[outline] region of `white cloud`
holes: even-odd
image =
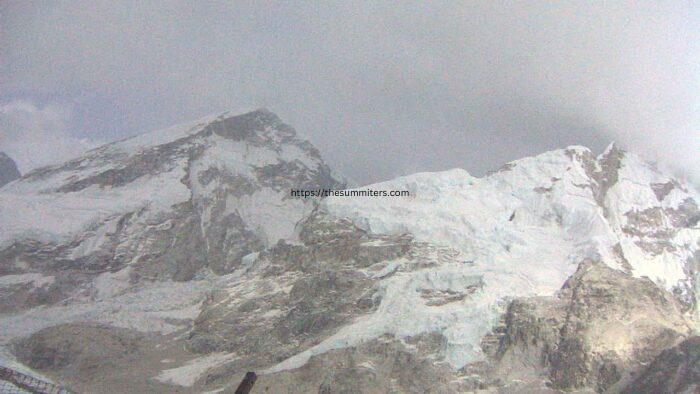
[[[21,100],[0,105],[0,150],[5,152],[15,160],[22,173],[38,167],[61,162],[76,156],[97,145],[93,142],[74,137],[68,129],[72,111],[68,108],[53,104],[40,108],[30,102]]]
[[[299,2],[280,1],[186,2],[92,1],[0,3],[0,88],[7,97],[24,98],[26,92],[55,97],[58,102],[77,102],[73,96],[102,95],[109,103],[87,112],[92,118],[83,135],[99,130],[112,139],[187,120],[238,105],[265,105],[310,137],[335,168],[362,182],[377,181],[415,170],[437,170],[459,166],[480,175],[516,158],[571,144],[582,144],[601,151],[611,140],[698,179],[700,132],[699,106],[700,102],[700,2],[399,2]]]

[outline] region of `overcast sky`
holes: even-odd
[[[479,176],[513,159],[572,144],[584,144],[599,152],[612,140],[700,182],[700,1],[646,2],[496,2],[314,2],[92,1],[0,1],[0,148],[15,157],[22,171],[69,157],[91,146],[244,105],[270,108],[318,146],[330,164],[361,184],[409,173],[462,167]]]

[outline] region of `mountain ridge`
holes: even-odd
[[[658,301],[679,304],[668,315],[681,326],[697,326],[700,253],[698,192],[613,144],[599,155],[577,145],[513,161],[480,179],[461,169],[409,175],[361,187],[379,190],[409,190],[410,197],[331,197],[320,200],[290,197],[290,189],[344,188],[315,148],[275,115],[264,109],[237,115],[220,115],[108,144],[62,164],[35,170],[0,190],[0,299],[5,309],[0,310],[0,362],[15,362],[8,346],[21,339],[17,354],[25,364],[78,384],[103,384],[84,375],[95,350],[81,344],[81,336],[94,336],[96,343],[123,336],[126,341],[176,341],[178,366],[144,365],[154,391],[219,389],[233,383],[241,371],[262,371],[261,383],[280,389],[294,383],[308,391],[337,386],[357,389],[356,376],[363,376],[381,387],[409,393],[414,386],[438,392],[457,392],[482,387],[503,387],[504,352],[490,352],[489,339],[520,352],[518,338],[500,335],[500,325],[513,303],[541,296],[547,300],[537,311],[556,320],[562,311],[597,302],[594,291],[584,293],[571,305],[555,300],[572,281],[623,296],[642,288],[654,295],[633,305],[612,303],[620,315],[656,313]],[[615,350],[583,335],[597,331],[602,319],[570,336],[543,336],[540,340],[581,347],[589,359],[571,361],[582,373],[562,376],[565,363],[540,364],[540,353],[555,358],[566,354],[546,348],[536,355],[509,356],[508,362],[536,364],[529,378],[535,386],[547,381],[560,387],[606,389],[627,370],[648,359],[632,357],[684,339],[687,329],[660,329],[652,319],[644,341],[634,337]],[[552,328],[529,324],[530,315],[511,316],[510,333]],[[55,360],[40,360],[42,353],[64,351],[76,368],[67,370]],[[604,280],[610,271],[625,279],[619,290]],[[592,260],[596,275],[575,275]],[[127,364],[113,366],[121,376],[131,376]],[[109,345],[120,361],[128,349]],[[155,350],[139,350],[146,359],[159,357]],[[394,370],[398,365],[415,371],[414,377]],[[191,380],[171,379],[179,373],[195,375]],[[136,379],[134,390],[144,390],[145,381]],[[313,366],[328,365],[327,372],[308,370]],[[601,346],[615,354],[598,356]],[[428,382],[432,373],[442,380]],[[75,344],[61,349],[63,340]]]

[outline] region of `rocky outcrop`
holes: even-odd
[[[235,352],[244,364],[238,366],[251,369],[268,367],[320,342],[341,327],[359,316],[369,313],[377,307],[376,279],[367,273],[381,270],[390,261],[408,255],[413,247],[410,237],[402,236],[373,237],[358,229],[348,220],[331,220],[317,212],[304,223],[300,236],[302,244],[279,243],[266,251],[246,257],[241,271],[230,284],[211,294],[203,306],[188,340],[190,350],[198,353]],[[266,336],[251,336],[256,332],[266,332]]]
[[[352,275],[347,267],[355,262],[341,256],[367,256],[361,266],[372,272],[381,272],[388,258],[414,258],[420,256],[420,245],[401,238],[370,239],[368,235],[343,222],[330,222],[327,217],[315,216],[308,228],[327,241],[306,245],[281,244],[245,263],[243,276],[248,278],[210,295],[188,338],[158,339],[132,331],[101,325],[72,324],[47,328],[14,345],[17,356],[28,365],[77,387],[101,387],[135,376],[132,363],[144,364],[138,375],[152,378],[128,383],[131,387],[167,393],[167,385],[152,380],[158,373],[157,360],[175,357],[185,374],[189,361],[225,354],[224,362],[200,370],[189,386],[177,388],[182,392],[198,392],[236,386],[245,370],[259,371],[258,389],[279,393],[387,393],[450,393],[483,391],[497,393],[616,392],[635,393],[693,392],[697,383],[697,337],[685,340],[691,331],[672,295],[645,279],[635,279],[595,261],[585,261],[556,296],[516,299],[509,304],[500,325],[482,342],[488,361],[469,364],[457,371],[443,358],[445,338],[438,332],[403,338],[386,335],[351,346],[332,347],[293,367],[268,368],[295,354],[299,348],[308,348],[325,340],[350,320],[369,314],[377,307],[373,276]],[[335,227],[341,236],[332,239],[327,231]],[[359,252],[370,245],[376,250]]]
[[[1,187],[10,182],[20,178],[21,175],[13,159],[3,152],[0,152],[0,187]]]
[[[34,171],[0,189],[0,346],[15,342],[14,353],[23,363],[84,392],[204,392],[234,388],[247,370],[259,373],[255,391],[300,393],[471,392],[481,390],[496,393],[613,392],[639,380],[650,387],[668,376],[686,376],[686,347],[664,357],[670,369],[658,376],[644,366],[691,335],[692,312],[696,312],[700,235],[697,193],[613,145],[598,157],[585,147],[572,147],[512,162],[501,171],[479,179],[462,170],[415,174],[367,187],[374,190],[410,192],[403,197],[335,196],[318,201],[290,196],[290,189],[342,188],[316,150],[270,111],[258,110],[240,115],[227,114],[109,144],[63,164]],[[669,389],[689,387],[683,379]]]
[[[450,366],[437,359],[441,343],[440,334],[429,334],[423,336],[401,340],[386,336],[360,345],[356,347],[334,350],[311,358],[307,364],[297,370],[262,375],[257,384],[261,391],[265,391],[283,394],[300,393],[317,393],[321,394],[354,393],[379,394],[388,393],[425,393],[446,394],[466,391],[466,386],[461,385]]]
[[[636,376],[633,381],[622,390],[621,394],[648,394],[695,393],[700,392],[700,337],[695,336],[687,339],[675,347],[663,351]]]
[[[355,227],[349,220],[329,218],[325,213],[316,210],[301,226],[298,243],[281,242],[265,251],[248,255],[235,273],[222,277],[222,282],[206,298],[191,330],[172,339],[166,349],[187,349],[188,355],[178,354],[179,359],[196,359],[225,354],[227,362],[212,367],[192,381],[192,386],[178,387],[181,392],[198,392],[238,385],[241,371],[256,370],[260,375],[255,387],[265,387],[269,392],[284,393],[316,392],[329,393],[352,392],[372,393],[395,392],[420,393],[424,392],[447,393],[479,387],[474,381],[461,381],[456,372],[441,357],[443,338],[438,332],[400,339],[387,334],[352,347],[333,349],[314,356],[297,368],[264,372],[305,349],[321,344],[343,327],[375,311],[381,299],[379,281],[407,270],[424,270],[431,267],[430,260],[438,256],[446,261],[455,258],[431,246],[413,242],[407,235],[373,236]],[[44,329],[15,345],[15,354],[28,365],[76,387],[102,387],[108,382],[128,376],[135,359],[171,358],[145,334],[103,325],[68,324]],[[161,385],[131,382],[131,386],[163,393]],[[455,303],[477,290],[468,289],[456,300],[452,294],[442,303]],[[112,376],[97,374],[96,370],[112,370]],[[158,373],[154,366],[145,369],[155,377]],[[404,260],[411,263],[401,267],[391,265]],[[431,303],[437,294],[425,302]]]
[[[579,162],[591,181],[588,186],[593,193],[595,201],[605,210],[605,198],[609,189],[618,182],[619,173],[625,153],[617,145],[612,143],[601,156],[597,158],[588,150],[567,149],[566,154]]]
[[[687,337],[692,331],[681,310],[680,306],[671,294],[659,288],[647,279],[638,279],[609,268],[600,262],[587,261],[582,263],[555,298],[546,297],[515,300],[511,302],[504,317],[504,324],[491,335],[501,339],[486,343],[485,349],[496,361],[494,374],[505,380],[522,379],[545,379],[552,388],[566,390],[589,388],[602,392],[609,388],[629,372],[637,369],[654,359],[657,354]]]

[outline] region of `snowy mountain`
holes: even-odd
[[[0,152],[0,187],[1,187],[10,182],[17,179],[21,176],[15,162],[8,155],[3,152]]]
[[[27,240],[40,243],[42,248],[51,250],[53,262],[41,269],[61,267],[84,270],[117,270],[127,266],[148,276],[166,276],[181,280],[190,279],[199,268],[206,266],[218,273],[230,272],[245,255],[292,236],[296,223],[311,209],[308,201],[288,198],[291,187],[313,188],[338,186],[315,149],[307,142],[297,138],[294,130],[268,111],[261,110],[238,116],[223,115],[109,144],[65,164],[33,171],[14,184],[5,188],[0,198],[0,247],[24,251]],[[25,269],[16,265],[5,269],[13,272]],[[29,269],[40,262],[27,258]]]
[[[246,371],[258,370],[260,392],[465,392],[484,389],[493,392],[620,391],[643,378],[644,366],[664,351],[697,334],[700,254],[699,193],[613,144],[598,157],[584,147],[571,147],[512,162],[488,176],[477,178],[462,170],[415,174],[357,189],[411,192],[405,197],[329,197],[321,200],[290,197],[290,189],[344,188],[320,157],[319,152],[270,111],[258,110],[240,115],[223,114],[103,146],[65,164],[34,171],[0,190],[0,342],[4,350],[0,362],[22,368],[22,364],[82,391],[110,391],[199,392],[234,388]]]
[[[545,296],[554,294],[576,270],[579,263],[587,259],[595,260],[636,277],[647,277],[663,288],[674,293],[687,311],[697,313],[698,289],[697,267],[700,256],[700,215],[698,194],[659,172],[635,156],[612,145],[597,158],[585,147],[572,147],[509,163],[500,171],[484,178],[476,178],[459,169],[440,173],[421,173],[366,187],[377,190],[410,190],[411,198],[333,197],[324,200],[322,208],[334,217],[350,217],[357,227],[373,234],[411,234],[419,241],[452,247],[470,264],[445,264],[432,270],[427,278],[422,272],[394,277],[386,283],[388,293],[385,299],[396,299],[398,303],[367,320],[357,321],[350,337],[335,340],[367,340],[357,333],[369,331],[369,338],[388,333],[401,336],[410,336],[439,330],[446,338],[445,357],[456,369],[481,358],[480,340],[499,317],[499,302],[509,297]],[[459,292],[464,286],[455,277],[478,277],[483,289],[456,307],[437,310],[421,301],[419,290],[427,287],[437,290]]]
[[[106,145],[66,163],[33,171],[3,188],[0,195],[0,312],[4,313],[0,339],[4,345],[26,333],[57,324],[78,321],[96,321],[144,331],[171,332],[187,325],[197,314],[205,292],[212,288],[212,278],[235,270],[241,263],[242,257],[276,243],[278,239],[294,238],[295,224],[313,209],[314,201],[289,198],[290,188],[324,188],[341,186],[321,159],[317,150],[269,111],[259,110],[240,115],[222,114]]]

